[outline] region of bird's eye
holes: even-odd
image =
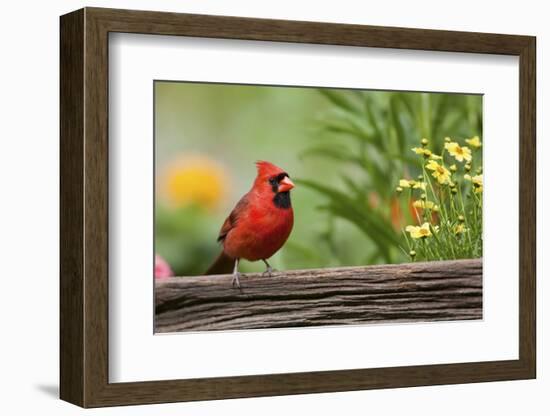
[[[273,177],[269,179],[269,183],[273,186],[274,186],[278,184],[277,178]]]
[[[285,177],[289,177],[287,173],[285,172],[281,173],[277,176],[277,182],[278,182],[282,181]]]

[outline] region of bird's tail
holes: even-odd
[[[224,274],[228,274],[232,273],[234,268],[235,260],[229,256],[222,250],[222,251],[213,263],[208,269],[205,273],[205,275]]]

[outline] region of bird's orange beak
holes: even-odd
[[[278,192],[285,192],[289,191],[295,187],[294,183],[291,181],[289,177],[285,176],[279,183]]]

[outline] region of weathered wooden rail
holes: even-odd
[[[264,277],[260,274],[247,274],[241,277],[242,292],[231,286],[231,275],[179,277],[157,281],[155,289],[156,312],[155,317],[155,332],[164,332],[272,328],[373,323],[460,320],[482,319],[482,259],[464,260],[344,268],[288,271],[276,273],[271,277]]]

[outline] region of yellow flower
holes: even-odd
[[[433,171],[432,176],[437,179],[440,184],[442,184],[446,183],[450,181],[450,171],[447,169],[442,165],[433,160],[431,160],[427,163],[426,168]]]
[[[439,208],[434,202],[430,201],[417,200],[412,203],[415,208],[428,209],[435,211],[435,212],[439,211]]]
[[[474,188],[474,192],[479,193],[483,192],[483,174],[476,175],[472,177],[471,175],[465,173],[464,177],[466,180],[471,181]]]
[[[401,179],[399,182],[399,186],[402,188],[407,188],[420,189],[425,190],[426,188],[426,184],[427,183],[418,181],[412,180]]]
[[[461,147],[458,143],[454,142],[445,143],[445,148],[451,156],[454,156],[457,161],[461,162],[465,160],[468,162],[470,162],[472,158],[471,154],[471,150],[465,146]]]
[[[425,158],[438,159],[442,159],[442,157],[434,154],[428,149],[415,147],[415,148],[410,149],[414,152],[419,155],[423,155]]]
[[[204,156],[195,155],[178,158],[168,164],[159,178],[159,188],[161,194],[169,205],[174,206],[182,206],[194,204],[208,208],[213,208],[220,203],[225,193],[228,184],[226,180],[227,175],[223,168],[216,161]]]
[[[418,226],[408,225],[405,229],[405,231],[409,232],[411,237],[411,238],[416,239],[424,238],[428,237],[432,235],[430,228],[430,225],[427,221],[420,226]]]
[[[455,225],[453,230],[456,235],[463,233],[467,230],[463,223],[461,223],[456,225]]]
[[[480,142],[479,136],[475,136],[470,139],[466,139],[465,142],[472,147],[478,149],[476,148],[480,148],[482,145],[481,140]]]
[[[399,186],[403,188],[410,188],[410,181],[405,179],[401,179],[399,182]]]

